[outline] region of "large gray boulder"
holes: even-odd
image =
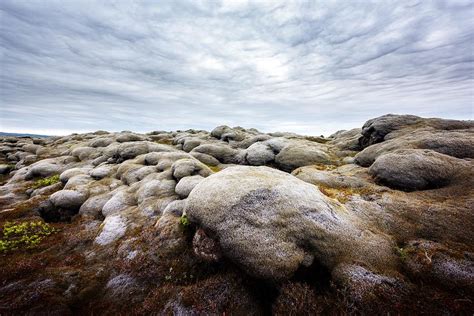
[[[88,196],[83,192],[76,191],[72,190],[61,190],[51,195],[50,199],[54,206],[58,208],[71,210],[78,211],[81,205],[86,201]]]
[[[248,147],[246,151],[246,159],[248,164],[258,166],[264,165],[271,162],[275,160],[275,155],[272,149],[266,144],[261,142],[257,142]]]
[[[463,130],[417,130],[401,135],[397,135],[393,134],[391,138],[379,143],[370,146],[358,153],[355,157],[355,162],[362,166],[368,167],[381,155],[401,149],[430,149],[437,152],[459,158],[474,158],[474,128]]]
[[[111,176],[111,175],[117,168],[116,166],[112,165],[102,165],[92,169],[89,173],[90,175],[93,179],[98,180]]]
[[[333,144],[341,150],[355,151],[360,149],[359,140],[361,136],[361,128],[355,128],[350,130],[345,130],[339,131],[334,134],[330,136],[330,144]]]
[[[280,280],[288,278],[302,265],[311,265],[314,259],[330,269],[345,260],[361,260],[369,263],[374,267],[388,268],[392,265],[393,245],[385,235],[377,234],[375,229],[369,231],[362,227],[358,219],[346,211],[339,203],[326,197],[314,186],[304,182],[286,173],[267,167],[236,166],[230,167],[203,180],[193,189],[188,198],[185,210],[191,220],[195,222],[218,239],[225,255],[241,266],[249,273],[255,276],[271,280]]]
[[[195,176],[190,176],[182,178],[178,183],[175,188],[175,192],[182,198],[186,198],[198,183],[199,183],[205,178],[199,175],[193,175]]]
[[[128,142],[122,143],[119,147],[118,155],[124,160],[135,158],[136,156],[150,152],[149,151],[147,142],[142,142],[136,141],[138,142]]]
[[[202,142],[200,139],[196,138],[187,138],[183,140],[183,149],[185,152],[189,152],[193,149],[201,144]]]
[[[101,151],[99,149],[90,147],[78,147],[74,149],[73,149],[71,153],[71,155],[77,158],[82,161],[94,159],[100,156],[101,155]]]
[[[218,126],[211,131],[211,136],[215,137],[216,138],[221,139],[221,136],[224,134],[232,131],[232,128],[228,126],[224,125],[220,125],[222,126]]]
[[[39,177],[43,178],[55,175],[61,173],[64,167],[60,165],[48,162],[43,162],[41,161],[31,166],[25,176],[25,179],[28,180]]]
[[[109,192],[105,193],[90,197],[82,204],[79,210],[79,214],[85,216],[91,216],[95,218],[100,218],[102,215],[102,210],[105,205],[110,199],[113,195],[113,194]]]
[[[72,178],[79,175],[83,175],[87,174],[90,170],[90,168],[88,167],[83,167],[81,168],[71,168],[66,170],[60,174],[60,181],[65,184]]]
[[[411,115],[398,115],[389,114],[369,120],[363,125],[362,130],[362,135],[359,139],[359,145],[363,148],[367,147],[374,144],[384,141],[386,135],[395,130],[399,129],[403,127],[420,123],[423,119],[417,116]]]
[[[120,214],[115,214],[105,218],[102,227],[100,234],[96,238],[94,242],[102,246],[107,245],[116,241],[123,237],[125,234],[129,225],[129,222],[126,217]]]
[[[212,156],[211,156],[207,154],[196,152],[191,152],[191,156],[197,159],[201,162],[209,166],[217,166],[220,164],[219,160],[218,160]]]
[[[407,191],[420,190],[434,188],[439,188],[448,185],[458,177],[461,171],[467,179],[472,172],[473,164],[466,161],[432,151],[428,150],[414,149],[408,149],[398,151],[380,156],[369,169],[369,173],[374,176],[376,180],[393,188],[400,189]]]
[[[223,143],[216,144],[210,143],[212,144],[203,144],[198,146],[191,151],[194,152],[203,153],[211,156],[215,158],[221,162],[227,164],[241,164],[244,160],[244,152],[240,150],[235,149]]]
[[[331,164],[331,161],[330,157],[323,147],[315,145],[303,143],[293,143],[283,148],[276,156],[275,161],[281,170],[290,172],[297,168],[310,165],[317,164]]]
[[[160,198],[164,198],[169,197],[174,195],[175,191],[176,182],[173,180],[160,180],[154,179],[156,180],[145,181],[147,182],[143,183],[137,191],[136,195],[138,203],[140,203],[146,199],[151,197]]]
[[[173,163],[171,168],[173,175],[173,177],[179,181],[182,178],[194,175],[199,175],[205,177],[213,173],[208,167],[196,159],[180,159]]]
[[[117,136],[116,141],[121,143],[130,142],[143,141],[147,139],[147,137],[142,135],[131,133],[127,133],[121,133]]]
[[[227,126],[223,125],[224,126],[220,126],[216,127],[212,132],[211,130],[211,136],[228,142],[231,141],[241,141],[245,138],[245,134],[242,129],[243,128],[231,128]]]
[[[92,140],[89,144],[90,147],[95,147],[93,148],[102,147],[106,147],[113,143],[114,141],[115,140],[111,137],[100,137]]]
[[[128,192],[123,188],[119,188],[114,194],[103,206],[102,211],[102,215],[106,217],[123,211],[132,206],[136,205],[136,200],[134,195]]]

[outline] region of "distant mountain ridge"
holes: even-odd
[[[50,135],[31,134],[25,133],[14,133],[0,132],[0,136],[4,136],[21,137],[30,137],[43,138],[50,137]]]

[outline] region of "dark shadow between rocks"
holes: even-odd
[[[327,268],[315,260],[312,265],[308,267],[302,266],[297,270],[291,281],[296,282],[305,283],[315,288],[317,292],[324,292],[330,289],[331,274],[328,268]]]

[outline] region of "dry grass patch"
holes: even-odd
[[[335,165],[317,164],[316,165],[312,165],[311,168],[313,168],[317,170],[324,171],[331,171],[339,167]]]
[[[371,195],[375,193],[374,189],[367,187],[358,188],[358,187],[333,188],[323,185],[317,185],[318,189],[325,195],[331,198],[339,201],[340,203],[345,204],[350,200],[352,196],[357,195],[364,197]]]
[[[164,138],[162,139],[156,140],[155,142],[159,144],[170,145],[172,146],[174,141],[173,139],[168,139]]]

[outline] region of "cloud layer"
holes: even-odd
[[[409,113],[427,116],[473,119],[473,77],[474,7],[472,1],[255,1],[121,1],[1,0],[0,5],[0,130],[58,134],[102,129],[144,131],[196,128],[209,130],[221,124],[255,127],[265,131],[281,130],[309,134],[328,134],[337,130],[360,126],[365,120],[386,113]]]

